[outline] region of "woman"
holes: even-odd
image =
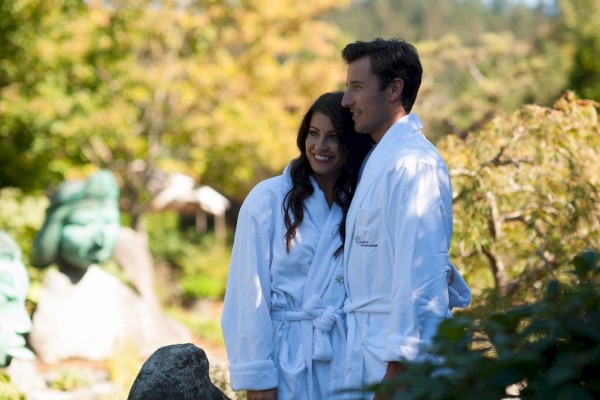
[[[296,140],[301,155],[291,162],[282,175],[261,182],[250,192],[239,213],[221,324],[229,357],[231,385],[234,390],[247,390],[248,400],[267,399],[332,399],[341,388],[345,341],[345,324],[342,309],[345,294],[343,277],[342,254],[345,231],[344,221],[356,183],[361,162],[372,145],[369,136],[355,134],[350,112],[341,107],[343,92],[325,94],[319,97],[304,116]]]

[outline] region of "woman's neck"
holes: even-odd
[[[324,194],[326,200],[328,204],[329,208],[331,208],[333,204],[334,200],[334,192],[333,190],[337,176],[335,179],[329,176],[318,175],[314,174],[313,176],[319,187]]]

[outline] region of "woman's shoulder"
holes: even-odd
[[[263,210],[267,207],[280,207],[290,187],[290,183],[289,178],[283,175],[279,175],[259,182],[249,193],[241,207],[249,211]]]
[[[263,195],[267,194],[276,195],[282,192],[286,193],[289,189],[290,185],[289,177],[283,175],[279,175],[264,180],[258,183],[249,193],[248,197],[252,196]]]

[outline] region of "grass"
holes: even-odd
[[[185,309],[178,307],[171,307],[166,310],[166,313],[186,326],[191,332],[191,333],[201,341],[224,350],[224,342],[220,324],[220,315],[212,314],[206,314],[196,311],[193,309]]]

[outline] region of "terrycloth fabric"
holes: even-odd
[[[450,308],[467,306],[470,300],[470,292],[462,277],[450,262],[448,252],[452,235],[452,189],[446,166],[436,149],[421,133],[422,124],[416,115],[409,114],[396,122],[387,132],[373,151],[364,167],[359,184],[347,217],[344,263],[345,267],[345,281],[348,294],[344,309],[347,313],[348,335],[347,359],[345,373],[345,386],[357,388],[366,383],[380,382],[384,375],[387,362],[401,360],[422,360],[427,358],[427,349],[441,321],[451,317]]]
[[[286,170],[283,175],[262,182],[250,192],[239,213],[222,318],[221,322],[229,359],[231,385],[234,390],[259,390],[277,387],[279,399],[335,399],[334,392],[342,387],[345,343],[345,318],[342,310],[345,293],[343,279],[342,254],[334,259],[333,254],[340,245],[339,226],[342,216],[341,209],[335,204],[329,209],[323,193],[312,179],[314,192],[304,203],[304,217],[288,254],[285,245],[285,228],[282,207],[284,197],[292,185]]]

